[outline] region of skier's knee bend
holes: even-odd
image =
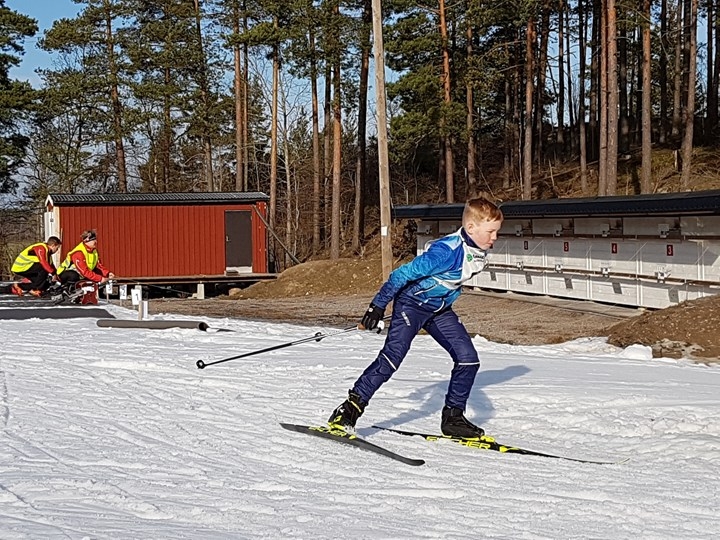
[[[366,373],[371,374],[386,381],[396,372],[399,367],[399,362],[394,361],[385,354],[381,352],[372,365],[366,371]]]
[[[354,388],[357,393],[367,402],[379,388],[383,384],[389,380],[395,372],[399,366],[394,363],[391,359],[381,352],[374,362],[367,368],[356,382]]]
[[[458,360],[454,362],[453,368],[452,372],[459,372],[476,374],[480,368],[480,361],[477,357],[473,359]]]
[[[480,362],[477,351],[471,341],[458,340],[458,342],[453,344],[453,359],[455,363],[471,364]]]
[[[450,388],[463,394],[469,395],[470,390],[474,383],[475,377],[479,370],[480,366],[479,360],[475,359],[468,361],[459,361],[454,364],[451,374]]]

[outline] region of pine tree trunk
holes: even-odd
[[[584,16],[585,13],[583,5],[585,0],[579,0],[578,5],[579,27],[579,71],[580,75],[579,86],[578,131],[580,163],[580,171],[581,191],[584,196],[589,195],[587,169],[587,146],[585,113],[586,109],[585,104],[585,91],[586,87],[585,80],[586,56],[587,28],[586,20]]]
[[[287,100],[283,99],[282,103],[283,115],[283,144],[284,164],[285,178],[286,182],[285,189],[286,193],[285,198],[285,239],[284,237],[285,246],[289,247],[293,246],[293,211],[292,207],[293,200],[297,200],[299,194],[292,189],[292,162],[290,146],[288,136],[288,127]],[[289,267],[292,260],[289,252],[285,248],[284,253],[285,268]]]
[[[332,13],[334,20],[333,28],[329,37],[329,48],[332,52],[332,76],[333,80],[332,113],[333,122],[332,161],[332,198],[331,227],[330,260],[339,260],[340,252],[341,218],[341,169],[342,147],[342,114],[340,41],[341,39],[339,27],[340,9],[338,0],[333,0]]]
[[[533,83],[534,65],[534,51],[536,43],[535,19],[531,16],[528,20],[526,34],[526,51],[525,60],[526,64],[525,97],[525,116],[524,129],[525,127],[523,150],[523,171],[522,194],[523,200],[530,200],[532,197],[532,166],[533,150],[532,146],[533,136],[533,101],[534,87]]]
[[[602,4],[600,24],[600,76],[599,91],[600,95],[599,108],[599,134],[598,138],[599,148],[598,171],[598,196],[607,196],[607,184],[608,178],[607,163],[608,115],[608,39],[607,4],[608,0],[602,0]]]
[[[618,67],[617,71],[618,81],[619,117],[619,126],[618,143],[619,151],[624,154],[629,152],[630,144],[630,104],[628,98],[628,37],[625,25],[621,25],[616,40],[618,52]]]
[[[566,41],[565,52],[565,57],[567,64],[566,74],[567,94],[567,105],[569,125],[564,138],[565,148],[569,146],[572,153],[577,151],[578,142],[575,133],[575,127],[577,123],[574,106],[575,101],[574,98],[573,72],[572,65],[573,59],[571,53],[571,37],[572,33],[570,29],[570,11],[567,6],[563,4],[565,18],[564,27],[568,30],[564,32]]]
[[[682,165],[681,184],[683,190],[688,190],[691,186],[690,180],[692,156],[695,107],[695,94],[697,51],[697,22],[698,0],[691,0],[689,19],[689,40],[687,97],[684,119],[684,135],[682,145]]]
[[[444,94],[444,102],[448,109],[452,101],[451,92],[451,84],[450,63],[447,26],[445,14],[445,0],[439,0],[440,31],[441,35],[443,67],[442,74],[442,79]],[[446,203],[454,203],[454,162],[452,145],[452,141],[449,131],[449,126],[445,117],[443,116],[441,131],[443,131],[443,142],[445,157],[445,173]]]
[[[517,34],[509,37],[516,39],[507,39],[515,42],[511,49],[509,43],[504,45],[506,55],[514,65],[514,69],[507,71],[504,75],[504,93],[505,99],[504,122],[504,156],[502,185],[503,189],[508,189],[511,185],[512,180],[515,176],[514,172],[515,168],[515,152],[517,147],[517,143],[515,137],[516,124],[517,104],[516,96],[518,81],[519,62],[516,61],[517,38]],[[515,32],[519,32],[518,28]]]
[[[242,138],[243,134],[243,82],[242,59],[241,48],[239,43],[235,43],[232,48],[233,52],[234,80],[233,79],[235,114],[235,159],[236,163],[235,172],[235,191],[244,191],[245,187],[243,184],[243,142]],[[240,33],[240,17],[238,5],[234,3],[233,8],[233,21],[232,19],[233,31],[236,35]]]
[[[668,84],[668,58],[667,53],[669,46],[669,41],[667,38],[667,19],[668,17],[667,0],[661,0],[660,31],[660,41],[659,62],[660,110],[658,143],[665,144],[667,140],[668,126],[668,109],[669,105]]]
[[[309,32],[310,67],[312,115],[312,150],[313,156],[312,160],[313,174],[312,220],[313,227],[312,248],[312,253],[317,254],[321,249],[320,243],[321,239],[320,232],[321,215],[320,211],[321,167],[321,163],[319,129],[319,110],[316,54],[315,33],[311,25]],[[309,9],[312,9],[312,2],[309,2]]]
[[[279,54],[278,47],[274,46],[272,52],[272,84],[271,107],[270,154],[270,180],[269,223],[272,231],[276,231],[277,207],[278,145],[278,119],[279,87]],[[277,24],[277,19],[276,17],[273,24]]]
[[[673,107],[671,135],[674,138],[679,138],[682,120],[682,102],[681,98],[682,94],[683,68],[682,60],[683,40],[683,32],[679,31],[676,34],[676,40],[674,46],[674,78]],[[682,14],[683,4],[683,0],[678,0],[676,15],[676,23],[681,29],[683,17]]]
[[[607,119],[607,195],[615,195],[617,191],[617,163],[618,155],[619,95],[617,61],[617,17],[615,0],[607,0],[608,15],[607,36],[607,89],[608,95],[607,106],[608,110]]]
[[[115,149],[116,164],[118,180],[118,188],[120,192],[126,193],[128,189],[127,180],[127,174],[125,153],[123,137],[123,120],[122,116],[123,112],[119,94],[118,83],[118,68],[115,56],[115,44],[112,26],[112,15],[109,4],[105,4],[106,39],[109,73],[111,84],[110,93],[113,116],[113,137]]]
[[[508,189],[511,185],[513,158],[515,143],[514,144],[513,106],[511,80],[509,74],[505,74],[504,81],[504,94],[505,100],[504,123],[504,137],[505,141],[503,156],[503,170],[502,185],[503,189]]]
[[[709,133],[714,135],[714,141],[718,140],[717,130],[719,129],[718,123],[720,120],[719,116],[720,112],[718,108],[720,105],[720,0],[716,0],[714,12],[715,14],[714,28],[715,52],[714,57],[713,86],[712,84],[714,106],[710,112],[711,118]]]
[[[243,160],[243,186],[244,190],[249,190],[249,169],[250,165],[249,154],[249,96],[248,88],[249,56],[249,49],[247,44],[243,44],[243,71],[242,86],[243,111],[242,134]],[[248,30],[248,23],[246,2],[243,2],[243,28],[245,32]],[[257,191],[261,191],[258,180]]]
[[[550,0],[544,0],[543,5],[541,25],[540,42],[537,66],[536,65],[537,81],[537,90],[535,93],[535,127],[536,137],[533,152],[539,166],[543,161],[545,152],[544,125],[543,121],[546,79],[548,58],[548,50],[550,27]]]
[[[341,97],[341,78],[340,60],[339,58],[334,61],[333,70],[333,158],[332,191],[331,243],[330,256],[331,260],[338,260],[340,256],[341,204],[341,168],[342,146],[342,120]],[[336,13],[339,13],[339,6]]]
[[[207,135],[203,137],[204,165],[207,187],[207,191],[211,192],[215,191],[214,180],[211,137]]]
[[[323,212],[324,242],[326,248],[330,240],[331,222],[331,208],[330,203],[331,199],[332,173],[332,135],[333,131],[332,110],[332,67],[331,62],[326,62],[325,71],[324,114],[323,139]]]
[[[171,159],[173,134],[172,129],[172,116],[170,98],[166,95],[163,99],[163,126],[162,130],[163,134],[162,155],[162,183],[164,192],[172,191],[173,186],[171,185],[170,178]],[[171,80],[169,67],[166,66],[164,70],[164,82],[166,87],[170,86]]]
[[[715,45],[716,33],[718,29],[716,26],[718,13],[714,4],[714,0],[708,0],[707,3],[707,102],[707,111],[705,135],[705,140],[706,144],[713,144],[713,130],[715,129],[718,119],[718,92],[716,80],[718,76],[716,64],[718,57],[716,53]]]
[[[467,140],[467,190],[468,198],[474,197],[477,193],[477,175],[475,158],[477,153],[475,135],[474,108],[474,101],[472,83],[466,82],[466,118]],[[467,61],[468,65],[472,62],[473,54],[473,34],[471,22],[468,20],[466,31],[467,45],[466,43]]]
[[[202,140],[204,156],[204,169],[206,189],[209,193],[215,191],[214,181],[212,151],[212,145],[210,133],[210,121],[209,116],[210,104],[207,61],[205,53],[200,7],[200,0],[194,0],[195,14],[195,27],[199,57],[201,64],[199,68],[198,84],[200,89],[202,108],[200,112],[203,128]]]
[[[365,213],[366,171],[366,137],[367,103],[369,71],[369,61],[371,50],[371,39],[372,11],[371,0],[364,0],[361,35],[361,53],[358,107],[358,145],[356,161],[355,206],[353,220],[352,250],[359,252],[362,240],[364,239]]]
[[[565,151],[565,126],[564,122],[565,110],[565,74],[564,70],[565,54],[564,19],[564,10],[565,12],[564,0],[559,0],[558,9],[558,84],[559,82],[558,93],[557,122],[556,143],[557,151],[564,155]]]
[[[652,110],[652,82],[651,63],[652,59],[650,18],[651,0],[643,0],[642,37],[642,137],[642,151],[641,180],[640,185],[642,194],[651,193],[652,189]]]
[[[590,81],[589,106],[589,140],[587,148],[589,149],[589,161],[599,160],[600,138],[599,116],[600,112],[599,101],[600,101],[599,88],[601,76],[602,41],[602,29],[603,25],[602,10],[602,2],[596,1],[592,3],[592,29],[591,52]]]

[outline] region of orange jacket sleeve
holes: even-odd
[[[84,254],[80,251],[76,251],[71,255],[71,259],[78,273],[85,279],[99,283],[102,279],[102,275],[88,268]],[[95,266],[98,268],[99,264]]]
[[[50,274],[55,274],[57,269],[47,260],[49,259],[47,250],[44,245],[38,245],[33,250],[35,254],[43,268],[45,270]]]
[[[95,271],[100,273],[102,277],[108,277],[109,273],[110,273],[108,269],[102,264],[100,260],[98,260],[96,264],[96,266]]]

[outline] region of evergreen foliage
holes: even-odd
[[[38,29],[36,20],[11,10],[5,6],[5,0],[0,0],[0,193],[15,191],[18,184],[17,179],[14,175],[22,163],[29,140],[27,134],[23,132],[23,124],[33,106],[34,91],[29,84],[11,78],[9,72],[10,68],[19,64],[23,50],[22,41],[26,38],[35,35]]]

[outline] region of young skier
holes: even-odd
[[[399,368],[418,332],[424,328],[451,356],[454,363],[442,413],[441,430],[444,435],[468,438],[481,437],[485,431],[468,421],[463,414],[480,364],[479,357],[468,333],[451,307],[460,294],[462,285],[485,268],[487,261],[487,252],[496,240],[504,217],[496,205],[482,198],[467,200],[462,218],[462,226],[459,230],[432,243],[428,250],[410,262],[393,271],[374,298],[361,321],[361,326],[368,330],[374,330],[384,317],[386,306],[393,300],[392,316],[386,340],[375,361],[368,366],[349,391],[349,397],[330,416],[328,423],[332,428],[353,429],[373,395]]]

